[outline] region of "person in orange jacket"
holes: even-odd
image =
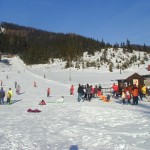
[[[133,105],[138,105],[138,99],[139,91],[136,85],[135,84],[132,91],[133,101]]]
[[[74,95],[74,86],[72,85],[70,89],[70,95]]]

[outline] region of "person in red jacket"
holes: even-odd
[[[51,96],[50,95],[50,88],[48,88],[47,91],[47,97]]]
[[[91,86],[91,98],[94,97],[94,88],[91,84],[90,88]]]
[[[70,95],[74,95],[74,86],[72,85],[70,89]]]
[[[46,105],[46,103],[43,99],[39,104],[40,105]]]
[[[126,89],[126,97],[128,101],[128,104],[130,104],[130,101],[131,97],[130,93],[128,89],[128,86]]]
[[[114,83],[112,87],[113,89],[113,97],[117,97],[118,95],[118,85],[117,85]]]

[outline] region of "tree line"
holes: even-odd
[[[75,61],[80,57],[82,56],[83,52],[88,52],[88,54],[94,54],[95,51],[100,51],[100,53],[102,49],[106,49],[112,47],[115,49],[119,48],[117,47],[122,47],[125,51],[133,53],[133,50],[142,51],[149,53],[150,51],[150,47],[145,45],[145,43],[142,47],[141,45],[130,44],[130,41],[128,40],[124,43],[119,44],[117,43],[113,45],[104,42],[103,39],[100,41],[72,33],[65,34],[63,33],[57,33],[45,31],[42,30],[29,27],[21,26],[16,24],[4,22],[1,22],[0,27],[4,28],[4,32],[0,32],[0,52],[7,54],[19,55],[20,57],[27,65],[32,64],[41,64],[48,63],[50,58],[52,59],[55,58],[60,58],[63,60],[70,61],[74,60]]]

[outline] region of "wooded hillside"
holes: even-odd
[[[125,49],[127,51],[132,53],[133,50],[144,51],[148,53],[150,52],[150,47],[149,47],[144,44],[143,46],[134,44],[134,45],[129,43],[131,42],[128,40],[124,43],[119,44],[117,43],[113,45],[104,42],[103,40],[101,41],[96,40],[91,38],[87,38],[83,36],[71,33],[66,34],[62,33],[57,33],[39,30],[34,28],[21,26],[15,24],[3,22],[2,21],[1,26],[5,30],[0,32],[0,52],[4,53],[15,54],[19,55],[23,61],[27,64],[31,64],[48,63],[50,58],[60,58],[64,60],[73,60],[75,61],[78,57],[82,56],[83,52],[87,52],[86,51],[90,54],[92,54],[96,51],[102,51],[100,50],[104,48],[104,49],[112,47],[116,48],[121,47]]]

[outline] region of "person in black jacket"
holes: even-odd
[[[83,89],[83,87],[79,84],[77,92],[78,92],[78,99],[77,99],[79,103],[81,100],[83,101],[82,97],[84,92]]]

